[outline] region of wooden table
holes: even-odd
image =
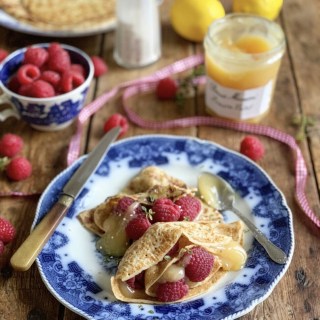
[[[66,167],[66,154],[70,140],[75,131],[75,124],[61,131],[50,133],[35,131],[20,121],[10,119],[0,125],[0,135],[9,132],[21,135],[25,142],[23,154],[31,160],[34,170],[32,177],[22,182],[8,183],[2,174],[0,182],[0,191],[20,191],[37,195],[21,197],[0,197],[0,214],[10,220],[17,228],[17,236],[0,257],[0,320],[45,319],[75,320],[83,318],[70,311],[57,301],[44,285],[35,264],[28,272],[16,272],[11,269],[9,263],[10,257],[28,235],[33,219],[39,196],[50,181]],[[291,0],[286,2],[278,21],[284,29],[287,39],[287,48],[280,71],[271,113],[261,122],[295,136],[298,129],[291,125],[293,114],[314,116],[318,123],[299,144],[307,164],[309,173],[306,189],[309,202],[314,211],[319,215],[320,147],[320,76],[320,53],[319,49],[320,7],[318,0]],[[266,137],[260,137],[266,148],[266,154],[259,164],[271,177],[284,194],[293,214],[296,247],[292,262],[287,272],[268,298],[240,319],[271,319],[276,320],[293,319],[320,320],[320,309],[319,296],[320,284],[319,275],[320,253],[319,231],[314,230],[297,204],[294,193],[295,189],[293,157],[287,146]],[[157,63],[142,69],[127,70],[117,66],[112,57],[114,38],[113,31],[89,37],[57,39],[28,35],[0,28],[0,47],[10,51],[34,43],[59,41],[79,47],[91,55],[100,55],[108,62],[110,70],[108,74],[93,82],[88,97],[88,102],[119,83],[153,73],[160,68],[189,55],[204,51],[201,44],[193,44],[179,37],[171,28],[168,17],[170,1],[166,1],[161,5],[163,51],[161,59]],[[187,100],[183,107],[178,107],[172,102],[159,102],[151,97],[147,99],[138,96],[134,110],[148,119],[162,120],[194,115],[205,115],[203,94],[201,92],[196,98]],[[222,128],[198,126],[157,131],[161,133],[194,136],[216,142],[233,150],[239,150],[240,141],[245,134]],[[104,121],[115,112],[123,112],[118,96],[103,107],[85,124],[82,140],[81,153],[87,153],[94,147],[103,134],[102,129]],[[157,132],[130,124],[130,128],[125,137]]]

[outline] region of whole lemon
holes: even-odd
[[[272,20],[276,19],[278,16],[283,4],[283,0],[233,0],[233,12],[249,13],[258,15],[266,18]]]
[[[174,0],[171,9],[170,15],[170,19],[173,29],[182,37],[192,41],[199,42],[203,41],[208,28],[211,23],[215,20],[224,16],[225,16],[225,11],[220,1],[216,0]]]

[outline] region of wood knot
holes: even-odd
[[[35,308],[31,310],[30,310],[27,316],[27,320],[45,320],[47,319],[46,315],[41,309]]]

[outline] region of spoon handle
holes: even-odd
[[[287,260],[288,259],[286,254],[278,247],[271,242],[247,217],[243,215],[243,213],[233,206],[233,211],[246,225],[252,233],[255,238],[264,248],[268,254],[271,259],[275,262],[279,264],[285,264]]]

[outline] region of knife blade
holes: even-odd
[[[73,203],[83,188],[89,178],[101,163],[108,150],[110,145],[118,136],[120,132],[120,127],[116,127],[106,133],[105,135],[94,149],[88,156],[72,176],[70,180],[65,185],[60,195],[58,200],[12,256],[10,260],[11,266],[18,271],[25,271],[29,269],[42,249],[66,214]]]

